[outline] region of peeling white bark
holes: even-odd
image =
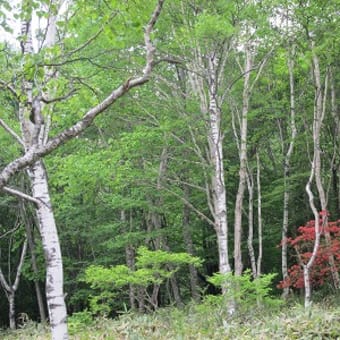
[[[218,60],[215,53],[211,53],[208,57],[209,87],[209,105],[208,109],[209,117],[208,146],[209,144],[210,159],[212,166],[211,183],[213,215],[215,224],[215,230],[217,235],[219,259],[219,269],[220,273],[225,274],[231,272],[228,255],[228,227],[227,216],[226,193],[224,174],[223,157],[223,143],[221,127],[221,112],[217,102],[217,83],[216,74],[218,66]]]
[[[52,334],[52,339],[68,339],[67,322],[67,316],[66,305],[64,300],[63,283],[63,269],[62,258],[58,233],[53,212],[49,192],[46,171],[41,159],[35,163],[30,169],[29,174],[31,180],[32,192],[33,197],[41,202],[37,205],[36,210],[42,241],[46,266],[46,297],[50,323]]]

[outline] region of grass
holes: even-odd
[[[89,313],[80,313],[70,318],[69,324],[70,332],[70,339],[77,340],[103,339],[132,340],[156,340],[164,339],[187,340],[214,339],[218,340],[225,339],[272,339],[300,340],[317,339],[340,339],[340,307],[324,303],[314,305],[309,311],[305,311],[302,306],[297,303],[289,306],[262,309],[252,306],[232,318],[228,318],[224,310],[210,302],[197,305],[191,304],[181,311],[175,308],[164,308],[152,314],[141,315],[130,313],[125,314],[114,320],[105,318],[89,319]],[[39,340],[50,339],[47,326],[28,321],[21,329],[10,332],[0,332],[0,338],[4,340],[26,340],[30,339]]]

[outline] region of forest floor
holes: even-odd
[[[122,340],[153,340],[190,339],[194,340],[249,339],[283,339],[290,340],[297,339],[301,340],[314,339],[340,339],[340,308],[334,303],[325,303],[315,304],[308,312],[298,303],[293,303],[289,306],[283,306],[272,310],[268,308],[264,309],[252,308],[231,319],[227,320],[221,308],[205,304],[198,305],[192,304],[181,310],[174,308],[163,308],[152,314],[146,314],[142,315],[127,313],[114,320],[102,318],[92,320],[87,313],[78,313],[70,318],[69,324],[70,334],[70,339],[77,340],[103,339]],[[29,321],[21,328],[13,332],[0,332],[0,339],[7,340],[25,340],[32,339],[37,340],[50,339],[47,327]]]

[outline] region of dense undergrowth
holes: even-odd
[[[127,313],[114,320],[103,318],[92,319],[89,313],[85,312],[74,314],[69,321],[71,339],[85,340],[90,339],[115,339],[120,340],[127,339],[132,340],[149,339],[191,339],[195,340],[204,339],[297,339],[301,340],[314,339],[340,339],[340,307],[337,306],[336,302],[315,304],[309,311],[304,310],[302,306],[298,303],[272,308],[262,308],[250,305],[248,310],[244,310],[231,318],[217,302],[208,300],[201,304],[190,304],[182,310],[174,308],[167,308],[161,309],[154,313],[141,315],[131,313]],[[36,340],[49,339],[48,327],[29,321],[16,331],[0,333],[0,338],[6,340],[21,340],[32,339]]]

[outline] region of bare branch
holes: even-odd
[[[215,228],[215,224],[214,221],[213,221],[203,213],[196,208],[195,206],[182,196],[178,194],[174,191],[162,185],[160,189],[164,190],[178,198],[186,205],[198,215],[201,219],[206,221],[209,224]]]
[[[5,186],[5,187],[2,188],[2,190],[8,193],[31,202],[37,204],[41,203],[41,202],[33,197],[22,192],[16,189],[10,188]]]
[[[24,263],[25,257],[27,250],[27,237],[26,237],[23,245],[20,258],[19,263],[17,267],[16,275],[14,283],[11,288],[15,291],[18,289],[20,278],[22,272],[22,268]]]
[[[0,121],[0,126],[1,126],[22,146],[24,146],[24,143],[20,137],[16,134],[14,130],[12,130],[1,118]]]
[[[4,276],[2,271],[0,267],[0,282],[3,287],[7,292],[11,292],[12,291],[11,287],[8,283]]]
[[[103,32],[104,28],[104,26],[98,30],[95,34],[88,39],[88,40],[78,47],[68,52],[66,55],[69,56],[78,52],[82,50],[88,46]],[[109,18],[105,23],[106,24],[107,24],[118,14],[115,12],[113,12]]]
[[[189,182],[182,180],[178,177],[174,178],[166,177],[165,179],[169,182],[179,184],[183,184],[193,188],[197,189],[202,192],[206,193],[206,188]]]
[[[260,63],[260,64],[258,67],[258,71],[254,80],[251,85],[249,89],[249,93],[251,94],[255,85],[257,82],[264,68],[273,52],[274,48],[273,46],[270,50],[264,57]]]
[[[18,222],[17,225],[13,228],[5,232],[4,234],[0,235],[0,239],[2,239],[6,237],[8,235],[13,233],[20,228],[21,225]],[[1,256],[1,251],[0,254]]]
[[[71,97],[77,90],[78,89],[72,89],[70,92],[63,96],[58,97],[49,99],[49,98],[42,97],[41,100],[46,104],[48,104],[65,100]]]

